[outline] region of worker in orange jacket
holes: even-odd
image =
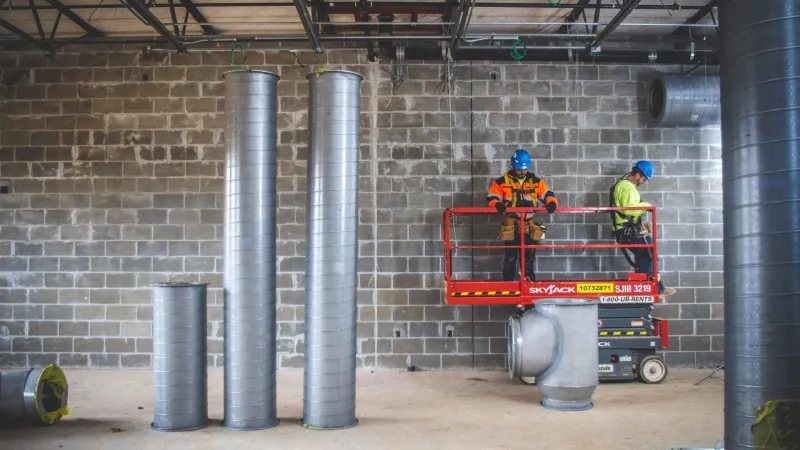
[[[529,154],[523,149],[517,149],[511,157],[511,169],[498,179],[494,180],[488,192],[487,199],[489,206],[495,208],[498,212],[505,213],[507,207],[535,207],[537,201],[543,202],[548,212],[552,214],[558,206],[558,201],[554,193],[543,180],[530,173],[531,161]],[[507,242],[504,256],[503,275],[503,281],[514,281],[518,272],[520,253],[519,247],[521,235],[519,227],[524,221],[525,239],[526,245],[538,244],[546,228],[535,222],[532,213],[524,214],[504,214],[503,222],[500,228],[500,238]],[[535,249],[526,249],[525,260],[525,277],[535,282],[534,263]]]

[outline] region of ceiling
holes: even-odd
[[[31,47],[47,52],[66,44],[151,43],[184,51],[232,42],[269,42],[320,51],[350,41],[357,41],[377,49],[403,45],[410,60],[418,49],[421,56],[440,53],[443,43],[459,58],[468,53],[494,51],[505,54],[515,41],[526,46],[529,54],[548,53],[563,58],[568,48],[599,58],[617,52],[643,59],[652,51],[685,59],[692,41],[699,56],[713,54],[716,37],[714,0],[426,0],[402,1],[239,0],[0,0],[0,51]],[[603,43],[592,50],[600,35]],[[663,57],[661,62],[669,62],[671,57]]]

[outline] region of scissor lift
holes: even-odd
[[[667,376],[667,368],[662,358],[656,355],[657,351],[668,348],[668,321],[650,315],[659,300],[657,279],[658,273],[657,229],[655,207],[621,208],[599,207],[580,207],[575,208],[559,208],[555,214],[607,214],[615,210],[646,210],[652,212],[652,244],[622,245],[615,243],[546,244],[534,245],[521,245],[518,281],[506,281],[490,279],[456,279],[453,275],[453,254],[459,250],[475,250],[506,249],[504,241],[494,245],[453,245],[451,229],[457,216],[500,216],[494,208],[450,208],[445,210],[443,221],[443,234],[445,253],[446,302],[450,305],[516,305],[520,314],[535,306],[535,302],[551,298],[578,298],[599,301],[598,338],[599,380],[639,380],[648,383],[659,383]],[[524,276],[525,249],[589,249],[650,248],[653,254],[654,276],[650,279],[646,274],[628,273],[625,279],[610,279],[541,280],[531,281]],[[506,213],[535,213],[541,216],[547,213],[544,208],[508,208]],[[534,381],[522,379],[526,384]],[[500,259],[497,268],[502,267]],[[498,268],[497,277],[502,274]]]

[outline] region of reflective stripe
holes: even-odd
[[[451,296],[456,297],[481,296],[516,296],[521,294],[521,291],[474,291],[470,292],[451,292]]]

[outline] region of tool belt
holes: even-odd
[[[504,241],[513,241],[519,233],[517,226],[519,222],[515,217],[504,216],[500,226],[500,229],[498,237]],[[539,243],[544,239],[547,228],[541,224],[532,219],[527,219],[525,222],[525,226],[524,233],[530,235],[535,244]]]

